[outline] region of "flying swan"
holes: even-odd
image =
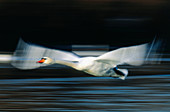
[[[16,50],[13,56],[13,60],[11,64],[16,68],[25,70],[28,69],[32,69],[53,64],[60,64],[64,65],[69,66],[77,70],[82,71],[95,76],[104,76],[116,78],[121,78],[119,79],[125,80],[125,79],[128,74],[128,70],[126,69],[122,69],[117,67],[118,65],[122,65],[126,64],[136,66],[141,66],[146,60],[151,52],[151,48],[153,48],[153,42],[151,43],[147,43],[139,45],[127,47],[123,47],[112,51],[110,51],[97,57],[81,57],[77,55],[74,53],[60,50],[52,49],[32,44],[24,42],[21,38],[16,49]]]

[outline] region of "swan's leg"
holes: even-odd
[[[113,69],[115,73],[115,74],[110,77],[117,78],[119,78],[123,80],[125,80],[125,79],[127,75],[128,74],[123,73],[122,71],[118,70],[118,67],[114,67]],[[122,68],[122,70],[123,70],[123,69]]]
[[[115,71],[116,75],[117,76],[121,77],[119,76],[125,76],[125,74],[119,70],[118,71],[118,67],[117,66],[112,69]]]

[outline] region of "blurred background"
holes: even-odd
[[[80,45],[84,44],[99,45],[122,46],[127,46],[151,41],[156,36],[164,39],[168,39],[170,35],[169,30],[170,32],[170,1],[166,0],[100,0],[37,0],[0,0],[0,39],[1,37],[0,46],[0,51],[14,51],[16,47],[19,38],[22,37],[26,41],[43,45],[47,46],[66,45]],[[167,48],[169,48],[167,43]]]
[[[0,112],[73,112],[128,112],[169,112],[170,108],[170,88],[170,51],[170,43],[170,0],[0,0]],[[110,48],[140,44],[152,41],[155,37],[162,39],[164,42],[164,50],[162,62],[154,66],[150,66],[146,65],[137,67],[127,66],[129,73],[127,79],[123,81],[118,79],[114,79],[110,77],[95,77],[80,71],[64,67],[59,68],[53,67],[22,71],[15,68],[9,64],[11,60],[11,55],[16,48],[18,41],[21,36],[24,41],[60,49],[71,50],[84,56],[98,53],[101,54],[110,50]],[[89,54],[85,53],[81,52],[87,50]]]

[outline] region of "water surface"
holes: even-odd
[[[32,112],[36,111],[37,112],[58,112],[56,111],[63,112],[114,112],[112,111],[121,112],[156,112],[169,112],[170,110],[170,78],[170,74],[154,75],[148,75],[142,76],[130,76],[124,81],[118,79],[114,79],[109,77],[64,77],[48,78],[44,77],[36,78],[30,78],[24,79],[20,78],[10,79],[0,79],[0,112],[8,112],[12,111],[21,112],[25,111]]]

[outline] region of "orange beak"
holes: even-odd
[[[39,60],[41,61],[37,61],[37,63],[42,63],[46,60],[44,59]]]

